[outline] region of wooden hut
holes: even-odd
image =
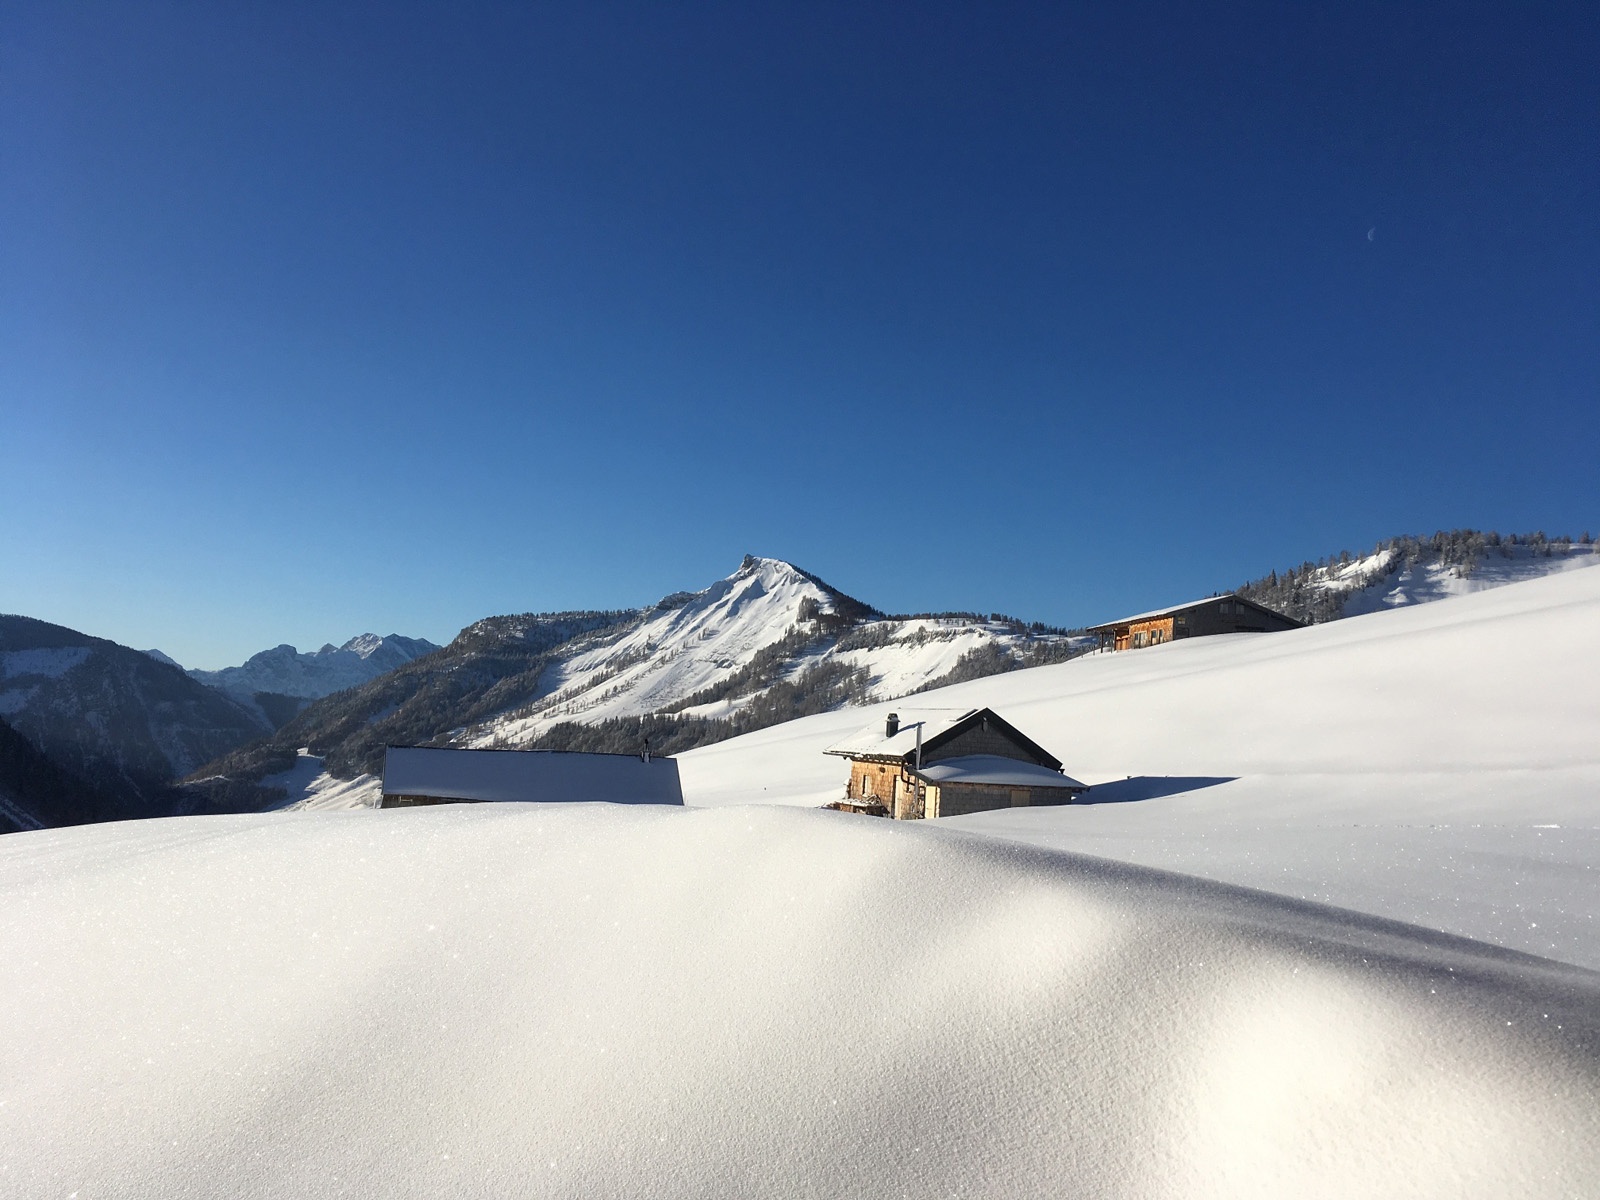
[[[387,808],[454,803],[509,802],[592,802],[681,805],[683,801],[676,760],[668,757],[527,750],[481,750],[442,748],[390,747],[386,750],[381,807]]]
[[[931,818],[1013,807],[1065,804],[1088,789],[1061,772],[1062,763],[988,708],[969,710],[922,710],[888,714],[884,723],[875,723],[825,751],[849,760],[850,774],[845,797],[828,806],[839,810],[909,819]]]
[[[1101,649],[1123,650],[1141,648],[1190,637],[1234,633],[1271,632],[1303,627],[1302,623],[1236,594],[1228,594],[1139,614],[1089,628],[1087,632],[1098,635]]]

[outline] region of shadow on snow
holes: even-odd
[[[1074,802],[1080,804],[1125,803],[1177,795],[1231,782],[1238,777],[1224,777],[1139,776],[1095,785]]]

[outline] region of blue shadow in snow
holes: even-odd
[[[1197,777],[1139,776],[1092,786],[1076,800],[1076,804],[1126,803],[1176,795],[1231,782],[1238,777]]]

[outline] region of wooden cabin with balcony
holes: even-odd
[[[1303,627],[1302,623],[1236,594],[1228,594],[1140,614],[1088,628],[1087,632],[1098,635],[1101,649],[1118,651],[1148,647],[1190,637],[1235,633],[1271,632]]]
[[[849,759],[850,773],[845,796],[827,806],[836,810],[905,819],[935,818],[1013,807],[1066,804],[1088,790],[1083,784],[1062,773],[1062,763],[990,709],[969,710],[923,710],[889,714],[883,723],[874,723],[825,752]]]

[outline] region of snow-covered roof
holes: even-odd
[[[995,755],[973,755],[949,759],[925,766],[917,774],[928,782],[936,784],[976,784],[994,787],[1084,789],[1084,784],[1059,772],[1031,763]]]
[[[383,790],[387,795],[410,795],[477,801],[646,803],[679,805],[683,803],[676,760],[659,756],[646,761],[639,756],[572,752],[391,747],[386,751]]]
[[[977,709],[899,709],[899,731],[891,736],[886,734],[886,720],[881,718],[827,749],[824,753],[854,757],[903,757],[914,752],[919,728],[923,745],[978,710]]]
[[[1225,596],[1212,596],[1193,601],[1128,616],[1087,628],[1091,630],[1099,630],[1158,618],[1197,607],[1217,600],[1234,598],[1233,593]]]
[[[1284,619],[1282,614],[1277,613],[1256,602],[1240,596],[1235,593],[1228,593],[1207,597],[1197,600],[1128,616],[1087,628],[1091,632],[1112,630],[1116,627],[1160,618],[1224,600],[1231,600],[1274,615]]]

